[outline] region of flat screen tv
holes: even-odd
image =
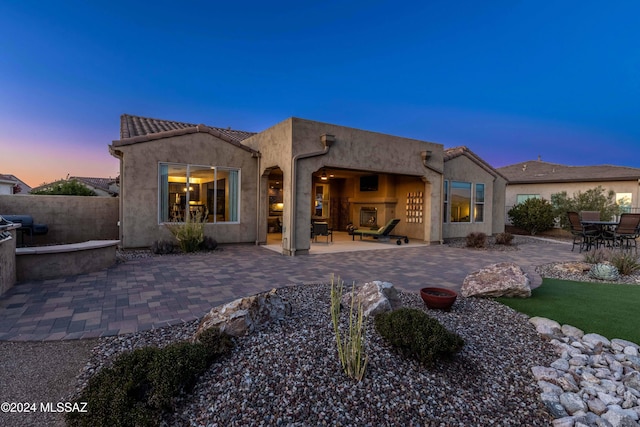
[[[378,175],[366,175],[360,177],[360,190],[361,192],[372,191],[378,191]]]

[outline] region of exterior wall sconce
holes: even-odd
[[[328,179],[327,175],[325,170],[323,169],[320,179],[323,181],[327,181]]]

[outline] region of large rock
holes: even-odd
[[[467,297],[471,296],[486,297],[520,297],[525,298],[531,296],[530,280],[520,267],[514,263],[504,262],[490,265],[468,275],[464,280],[461,290],[462,296]]]
[[[393,310],[398,308],[402,305],[395,287],[390,282],[372,281],[365,284],[355,289],[354,304],[355,308],[359,303],[362,304],[364,317],[373,316],[379,313]],[[342,303],[343,307],[350,307],[352,302],[352,290],[345,289],[342,299]]]
[[[276,294],[276,288],[268,292],[235,300],[231,302],[218,307],[213,308],[209,313],[205,315],[196,332],[195,336],[198,337],[203,330],[215,327],[229,335],[236,336],[240,336],[245,335],[274,320],[282,319],[291,313],[291,304]]]

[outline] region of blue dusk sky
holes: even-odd
[[[329,1],[117,1],[0,1],[0,173],[13,174],[34,186],[70,175],[104,177],[118,175],[118,161],[109,155],[107,145],[119,137],[119,118],[121,113],[258,132],[292,116],[444,144],[445,148],[465,145],[495,167],[536,159],[570,165],[610,164],[640,168],[640,1],[528,1]]]

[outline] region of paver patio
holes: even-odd
[[[400,246],[361,242],[376,245],[374,250],[312,254],[307,256],[287,257],[261,246],[245,245],[229,245],[214,253],[143,258],[129,261],[99,272],[53,280],[19,283],[0,297],[0,340],[31,341],[87,338],[134,332],[171,325],[200,318],[212,307],[246,296],[283,286],[328,282],[332,273],[341,277],[347,284],[378,280],[391,282],[400,289],[414,292],[427,285],[436,285],[458,290],[467,274],[492,263],[508,261],[518,263],[529,275],[535,287],[542,281],[535,273],[535,266],[549,262],[579,260],[581,255],[570,250],[570,244],[559,242],[524,243],[515,251],[494,251],[474,250],[437,245]]]

